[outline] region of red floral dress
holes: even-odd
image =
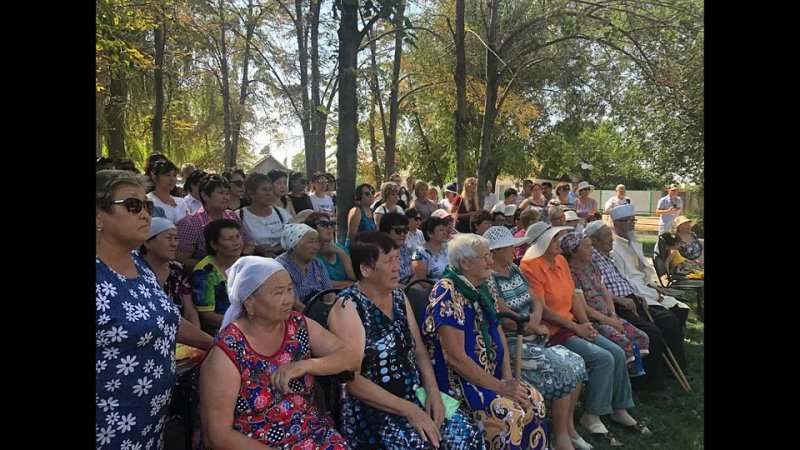
[[[294,311],[285,323],[285,332],[283,342],[278,351],[272,356],[261,355],[252,348],[239,328],[233,322],[218,334],[215,343],[236,365],[241,375],[241,386],[235,406],[233,428],[238,431],[266,445],[284,450],[350,450],[344,439],[334,428],[332,420],[327,416],[323,416],[314,402],[313,388],[314,378],[311,374],[290,381],[291,394],[285,395],[270,380],[270,376],[279,366],[310,358],[309,336],[305,318]]]

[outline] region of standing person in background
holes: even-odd
[[[542,191],[542,195],[545,199],[548,202],[554,198],[553,191],[552,193],[553,188],[553,184],[549,181],[545,181],[541,183]]]
[[[522,193],[516,197],[515,202],[516,206],[519,208],[525,200],[530,198],[533,194],[533,189],[534,183],[531,179],[527,179],[523,181],[522,188]]]
[[[683,207],[683,200],[678,195],[679,187],[675,183],[667,187],[667,195],[659,199],[657,205],[656,214],[660,216],[659,227],[659,234],[669,231],[674,230],[674,220],[675,218],[684,214]]]
[[[310,196],[306,192],[306,187],[308,181],[303,172],[294,172],[289,177],[289,187],[290,191],[285,197],[289,202],[287,200],[287,209],[293,216],[294,219],[300,211],[308,209],[314,209]]]
[[[200,191],[199,187],[200,183],[207,173],[202,170],[195,170],[185,178],[184,187],[184,191],[186,195],[183,199],[186,205],[189,209],[190,214],[196,212],[202,205],[200,198]]]
[[[256,244],[254,252],[257,256],[274,257],[284,252],[280,244],[281,234],[284,226],[293,221],[289,212],[272,204],[275,200],[274,186],[268,175],[253,172],[246,180],[245,185],[246,191],[253,204],[249,206],[241,208],[236,212]]]
[[[416,181],[413,176],[409,175],[406,179],[406,191],[408,194],[408,198],[406,204],[410,207],[413,201],[417,198],[416,193]]]
[[[428,184],[422,181],[416,183],[414,191],[415,199],[411,202],[410,206],[418,212],[423,221],[428,219],[433,211],[440,208],[437,204],[428,199],[429,188]]]
[[[465,184],[460,197],[456,197],[453,201],[455,203],[450,211],[452,213],[457,213],[456,229],[461,233],[470,233],[469,223],[472,216],[478,212],[481,204],[478,196],[477,187],[477,179],[474,177],[469,177],[465,180]]]
[[[251,204],[251,200],[245,195],[245,187],[244,187],[246,176],[243,170],[239,169],[236,169],[231,172],[225,172],[221,175],[229,181],[230,189],[230,200],[227,208],[234,211]]]
[[[626,188],[624,184],[618,184],[615,189],[616,195],[607,201],[604,206],[604,212],[609,215],[611,210],[620,205],[631,204],[630,198],[626,196]]]
[[[355,204],[350,210],[348,214],[348,224],[347,231],[348,235],[345,242],[345,247],[349,249],[349,243],[360,232],[377,230],[377,226],[375,222],[373,213],[369,206],[371,205],[374,200],[375,193],[374,188],[370,185],[365,183],[356,187],[356,193]]]
[[[313,210],[324,214],[330,217],[332,216],[334,211],[333,200],[326,192],[328,180],[323,172],[315,172],[312,177],[311,192],[309,196],[311,200]]]
[[[442,205],[445,210],[449,212],[452,208],[455,203],[455,198],[460,198],[458,195],[458,187],[457,183],[452,183],[445,186],[444,195],[445,197],[442,201]]]
[[[498,196],[494,192],[491,181],[487,181],[485,189],[483,208],[486,212],[487,211],[491,212],[493,208],[498,202]]]

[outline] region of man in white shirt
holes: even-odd
[[[620,205],[631,204],[630,198],[625,195],[626,191],[626,187],[622,184],[618,184],[615,189],[616,195],[608,200],[605,204],[604,208],[604,212],[607,214],[616,207]]]
[[[526,199],[531,197],[533,189],[534,182],[529,179],[524,179],[522,186],[522,194],[517,196],[515,202],[515,204],[518,208],[522,202]]]
[[[675,183],[667,187],[667,195],[658,200],[656,214],[660,216],[659,230],[659,234],[674,229],[674,219],[679,216],[684,214],[683,207],[683,200],[677,195],[679,188]]]
[[[498,198],[497,194],[493,192],[493,187],[491,181],[487,181],[486,183],[483,209],[487,211],[492,211],[493,207],[498,203]]]

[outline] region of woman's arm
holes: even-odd
[[[200,327],[190,322],[183,318],[181,318],[176,338],[179,343],[188,345],[205,350],[209,349],[213,344],[214,340],[212,336],[202,331]]]
[[[348,214],[348,225],[347,232],[352,242],[358,232],[359,225],[361,218],[361,213],[358,207],[353,207]]]
[[[182,296],[183,317],[190,323],[198,328],[201,327],[198,313],[195,305],[192,299],[191,292]]]
[[[379,229],[380,221],[381,218],[383,214],[379,212],[376,210],[373,214],[373,218],[375,222],[376,226],[376,229]]]
[[[272,447],[268,447],[233,429],[233,420],[235,404],[241,385],[241,376],[234,364],[218,347],[213,347],[201,367],[199,380],[200,392],[201,426],[209,445],[216,450],[278,450]]]
[[[365,331],[363,325],[353,302],[348,300],[344,302],[345,307],[342,307],[342,300],[337,299],[331,307],[328,318],[328,328],[330,332],[339,338],[349,347],[351,352],[356,355],[359,362],[359,368],[364,355],[365,343]]]
[[[337,336],[324,328],[318,323],[312,319],[306,318],[306,321],[309,332],[309,341],[313,358],[304,361],[310,362],[310,367],[307,373],[319,376],[337,374],[344,371],[356,371],[360,369],[361,363],[361,355],[355,352],[350,351],[347,345]]]

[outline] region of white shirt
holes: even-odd
[[[155,205],[160,207],[164,210],[165,218],[169,220],[174,224],[187,215],[191,213],[183,198],[170,196],[176,204],[176,206],[169,205],[160,200],[155,194],[155,192],[151,192],[147,194],[147,198],[154,202]]]
[[[183,199],[185,203],[189,209],[190,213],[194,213],[202,206],[202,202],[198,199],[194,198],[189,192]]]
[[[646,261],[644,256],[641,242],[635,241],[629,241],[615,234],[613,234],[613,256],[614,262],[620,272],[629,282],[638,295],[646,299],[648,305],[661,306],[668,308],[676,306],[683,308],[690,308],[685,304],[670,296],[663,295],[663,302],[658,301],[659,296],[658,291],[647,285],[657,280],[655,271]]]
[[[677,196],[674,199],[667,195],[661,198],[660,198],[657,204],[657,209],[664,210],[674,207],[679,212],[660,214],[659,233],[670,230],[674,228],[674,220],[680,213],[683,208],[683,201],[681,197]]]
[[[412,234],[410,231],[407,236],[405,241],[405,245],[409,250],[412,254],[416,248],[422,246],[425,242],[423,232],[417,228],[416,233]]]
[[[606,202],[604,206],[604,211],[607,215],[610,210],[622,204],[631,204],[630,198],[626,196],[622,199],[615,195]]]
[[[281,235],[285,224],[292,223],[292,218],[289,212],[279,207],[272,206],[272,213],[264,217],[256,215],[249,211],[249,206],[242,209],[243,213],[244,223],[253,239],[257,245],[265,245],[272,246],[280,244]],[[276,211],[280,212],[280,216]]]
[[[333,217],[334,208],[332,196],[326,195],[321,198],[314,194],[309,194],[312,204],[314,210],[318,212],[327,214],[329,217]]]
[[[387,211],[385,204],[380,205],[375,211],[376,214],[379,214],[384,215],[390,212],[393,212],[398,213],[404,215],[404,210],[399,205],[395,205],[395,208],[391,211]]]
[[[490,194],[485,196],[484,202],[483,209],[491,212],[492,208],[499,202],[497,194],[496,195],[494,192]]]

